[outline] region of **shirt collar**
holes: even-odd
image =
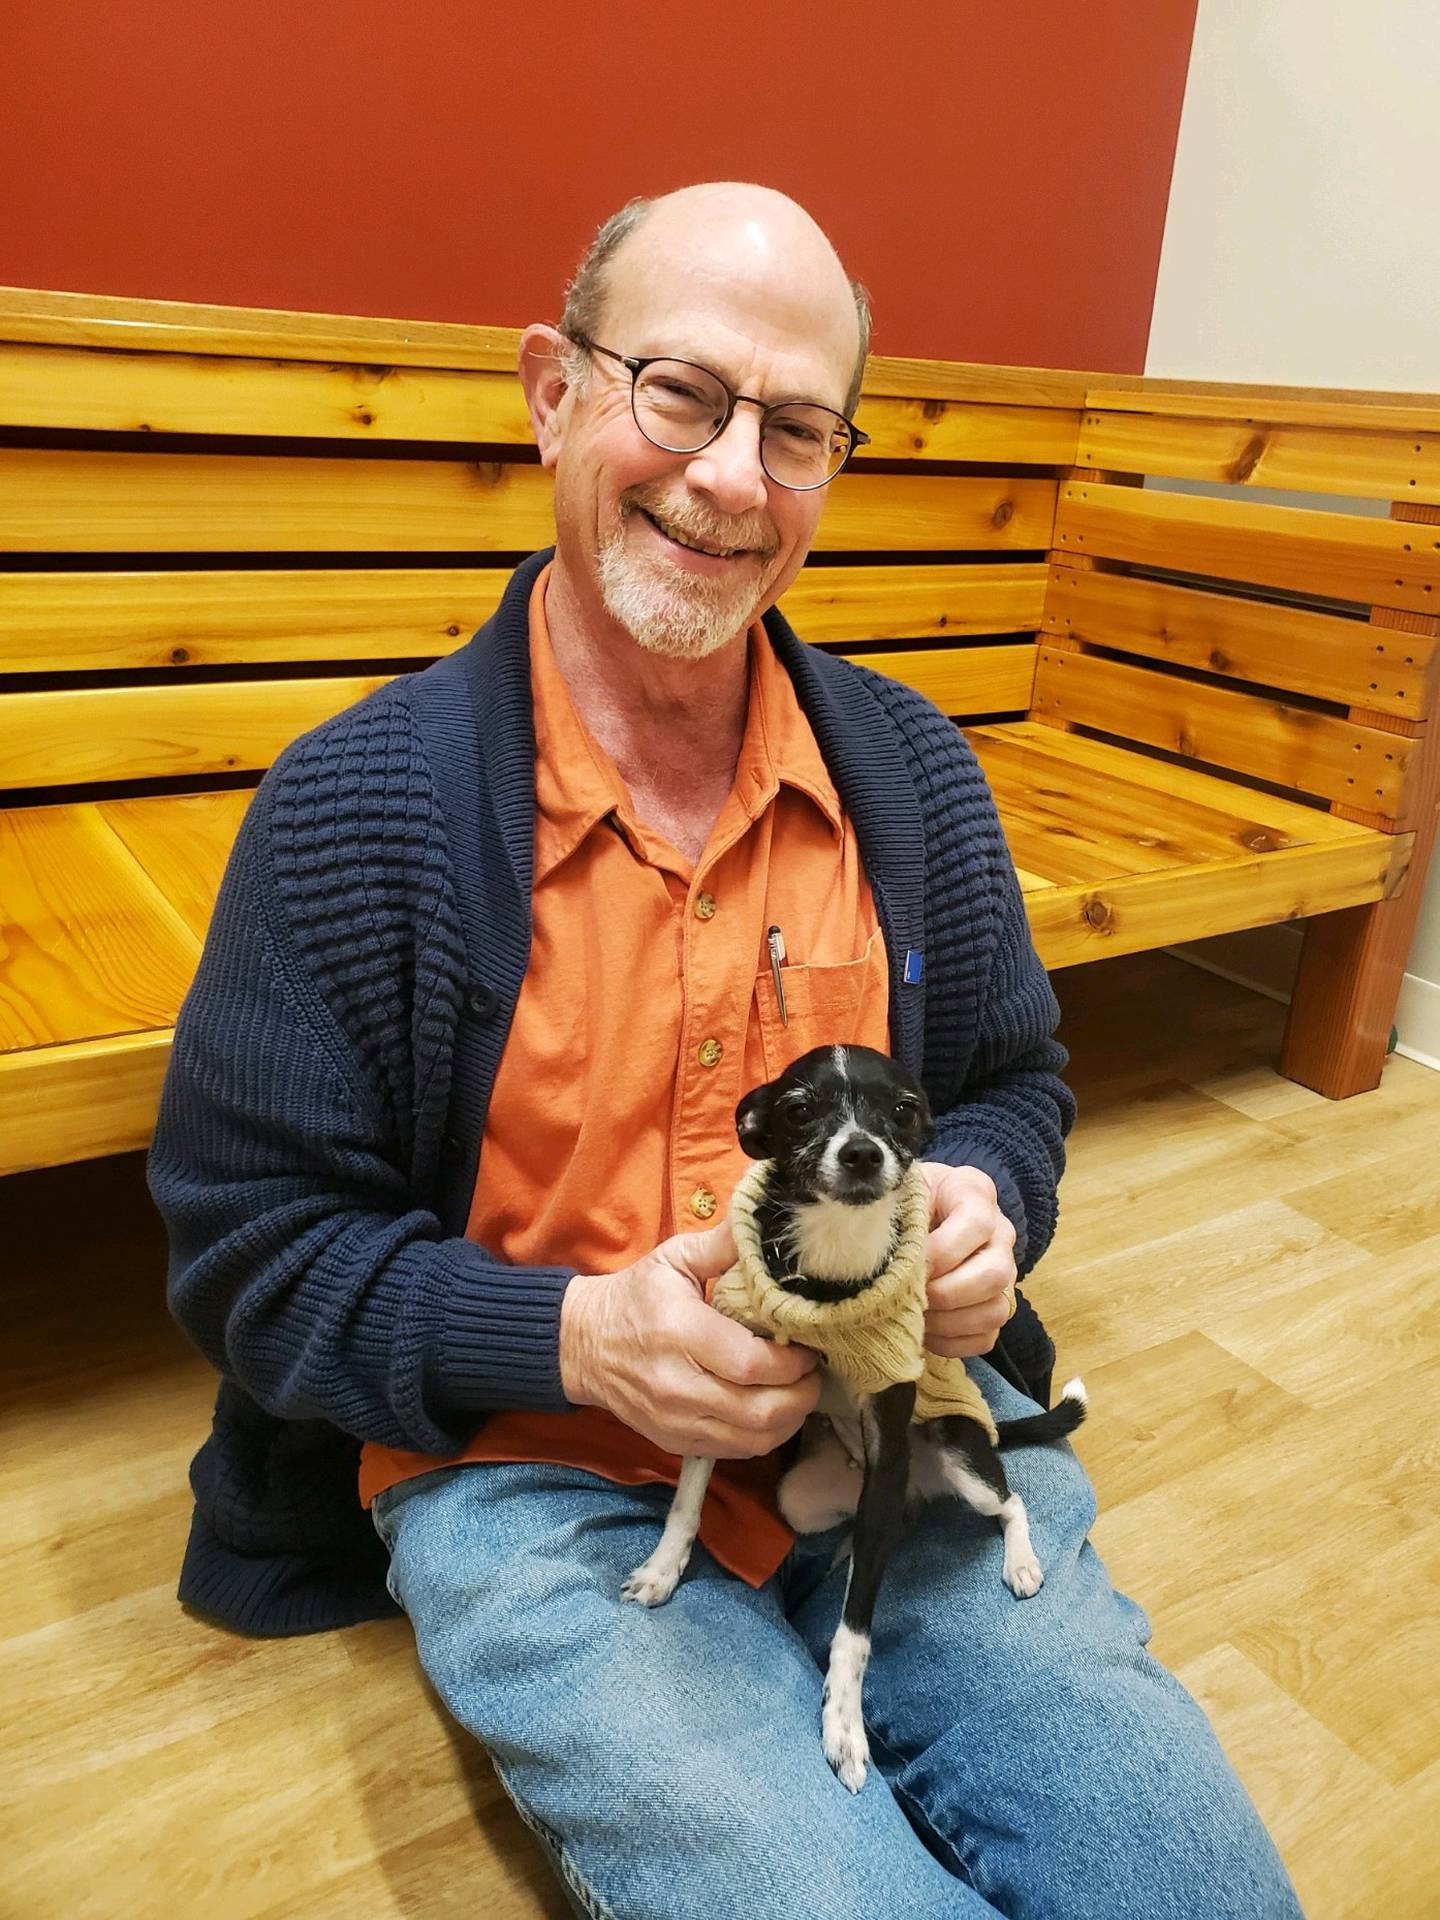
[[[579,716],[554,656],[543,603],[551,566],[548,562],[534,581],[528,604],[531,678],[536,762],[535,885],[566,858],[598,823],[615,814],[633,839],[644,833],[633,815],[629,794],[610,757]],[[751,819],[757,818],[784,784],[806,795],[824,815],[838,836],[844,829],[839,798],[789,674],[780,661],[762,622],[757,619],[748,630],[749,693],[746,725],[736,769],[735,796]]]

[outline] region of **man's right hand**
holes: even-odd
[[[820,1397],[818,1357],[805,1347],[777,1345],[752,1333],[705,1304],[705,1282],[729,1269],[737,1255],[729,1220],[706,1231],[676,1235],[630,1266],[608,1275],[575,1275],[564,1294],[560,1323],[560,1369],[565,1395],[576,1405],[599,1405],[667,1452],[735,1460],[768,1453],[797,1431]]]

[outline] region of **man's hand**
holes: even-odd
[[[563,1296],[560,1325],[560,1367],[564,1392],[575,1405],[600,1405],[667,1452],[735,1459],[767,1454],[797,1431],[819,1398],[818,1356],[803,1347],[778,1345],[752,1334],[705,1303],[704,1282],[727,1271],[737,1256],[729,1220],[705,1231],[674,1236],[627,1268],[608,1275],[575,1275]]]
[[[931,1192],[931,1229],[927,1242],[928,1308],[926,1319],[926,1347],[947,1358],[988,1354],[1010,1315],[1017,1270],[1014,1253],[1015,1228],[999,1206],[993,1179],[979,1168],[921,1162],[921,1168]]]

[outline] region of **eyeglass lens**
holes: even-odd
[[[668,451],[694,452],[713,438],[725,416],[729,398],[723,385],[703,370],[683,362],[656,361],[647,366],[634,382],[634,409],[637,422],[649,439]],[[760,454],[764,468],[777,483],[797,488],[813,487],[832,478],[843,465],[850,446],[849,428],[841,415],[821,405],[796,403],[768,410],[763,419]]]

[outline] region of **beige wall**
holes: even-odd
[[[1145,368],[1150,375],[1440,390],[1440,0],[1200,0]],[[1397,1019],[1402,1048],[1440,1064],[1440,865],[1432,869]],[[1269,959],[1255,971],[1273,978],[1274,940]]]

